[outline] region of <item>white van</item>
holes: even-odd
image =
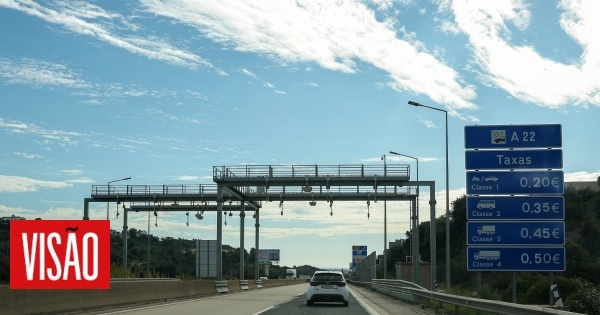
[[[495,200],[480,200],[477,205],[477,208],[480,209],[495,209]]]

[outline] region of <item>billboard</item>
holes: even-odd
[[[258,254],[258,259],[259,263],[266,263],[279,262],[280,258],[280,250],[278,249],[259,249]]]
[[[196,277],[204,278],[207,277],[217,277],[217,240],[196,240]]]

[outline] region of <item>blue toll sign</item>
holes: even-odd
[[[467,219],[472,220],[564,220],[565,216],[564,205],[564,197],[560,196],[467,196]]]
[[[500,195],[523,194],[563,194],[564,190],[564,171],[469,171],[466,173],[467,191],[467,195]]]
[[[467,245],[565,245],[565,226],[563,221],[469,221],[467,224]]]
[[[564,271],[566,266],[565,251],[564,247],[501,247],[479,246],[469,246],[467,249],[467,270],[472,271],[536,271],[545,272]]]
[[[465,165],[467,170],[522,169],[561,169],[563,166],[563,157],[561,149],[539,149],[535,150],[467,150],[465,153]]]
[[[472,126],[465,126],[465,149],[502,148],[557,148],[562,147],[562,128],[560,124],[548,124],[546,125],[494,125]]]

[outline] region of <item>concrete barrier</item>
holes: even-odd
[[[225,293],[229,292],[228,287],[228,281],[215,281],[215,287],[217,291],[217,292],[221,293]]]
[[[257,285],[257,281],[259,280],[248,280],[248,285],[250,289],[258,289],[259,287]]]
[[[176,279],[165,280],[161,279],[152,280],[148,279],[140,280],[115,280],[111,284],[110,290],[10,290],[8,285],[0,285],[0,308],[2,314],[52,314],[60,312],[72,312],[110,307],[131,304],[187,298],[219,294],[216,288],[216,281],[210,280],[200,280],[180,281]],[[294,280],[263,280],[263,287],[272,287],[304,283],[304,281]],[[231,292],[242,291],[240,280],[225,281],[227,290]],[[257,288],[256,280],[248,280],[249,287]]]
[[[10,290],[8,285],[0,286],[0,305],[3,314],[48,314],[67,311],[73,311],[100,308],[108,306],[116,306],[128,304],[203,296],[217,293],[215,288],[214,281],[201,280],[195,281],[184,281],[172,280],[170,281],[125,281],[111,282],[111,290]]]
[[[239,280],[228,280],[227,283],[229,291],[234,292],[238,292],[242,290]]]
[[[249,290],[248,280],[241,280],[240,279],[239,284],[242,290]]]

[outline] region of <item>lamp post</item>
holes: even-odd
[[[387,279],[387,201],[388,200],[384,199],[384,239],[383,260],[383,279]],[[388,176],[387,175],[387,171],[386,156],[382,154],[381,160],[383,160],[384,164],[384,177]],[[384,186],[384,194],[388,193],[387,192],[387,188],[388,187]]]
[[[131,177],[126,177],[121,179],[110,181],[107,184],[107,195],[110,195],[110,184],[115,182],[127,180],[131,179]],[[107,214],[107,220],[111,220],[109,218],[109,202],[107,202],[107,211],[106,216]]]
[[[449,207],[449,173],[448,142],[448,114],[447,110],[439,109],[441,108],[432,107],[415,102],[409,100],[407,104],[418,107],[423,107],[446,113],[445,114],[445,128],[446,164],[446,291],[449,292],[451,287],[450,255],[450,230]],[[430,223],[435,225],[435,222]]]
[[[419,210],[419,204],[418,200],[419,196],[419,186],[418,184],[416,190],[417,196],[416,209],[416,213],[413,213],[409,221],[411,225],[410,231],[412,234],[411,239],[414,244],[415,237],[415,233],[419,233],[418,230],[418,219],[417,221]],[[417,183],[419,180],[419,161],[417,157],[412,156],[399,153],[393,151],[389,151],[390,154],[392,154],[406,157],[411,158],[416,160],[416,169],[417,167],[416,177]],[[415,261],[419,264],[419,256],[416,261],[414,256],[413,258],[413,262]],[[409,246],[411,253],[412,257],[412,246],[413,245]],[[413,268],[413,275],[415,271]],[[415,245],[418,246],[418,244]]]

